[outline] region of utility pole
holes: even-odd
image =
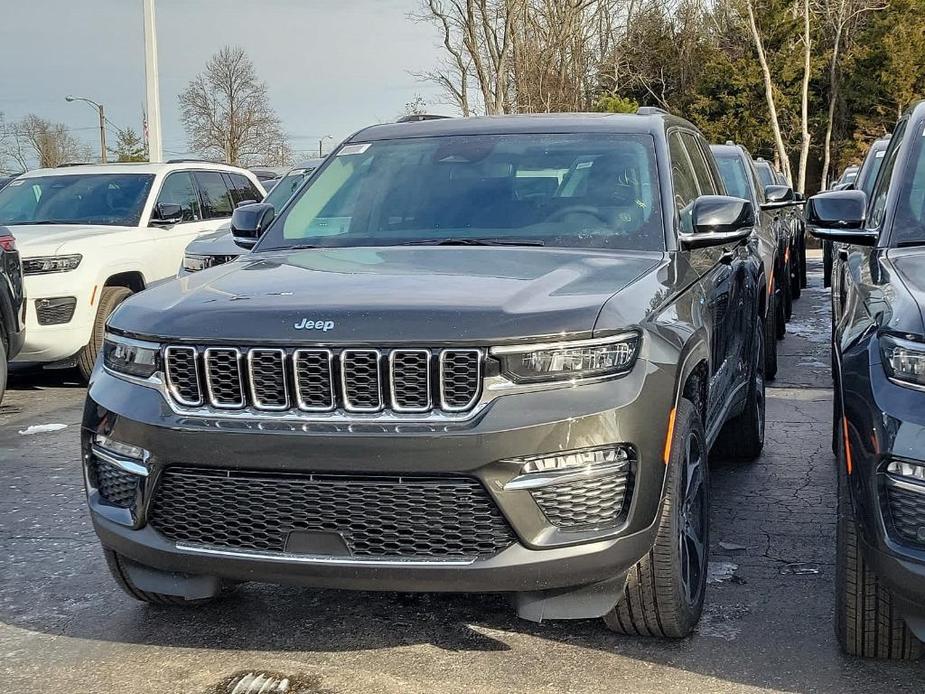
[[[155,0],[144,0],[145,77],[146,81],[146,93],[148,128],[148,142],[149,162],[161,162],[163,158],[160,113],[159,88],[155,11]]]
[[[331,135],[326,135],[319,140],[318,157],[321,158],[323,157],[323,142],[327,139],[333,139]]]
[[[105,126],[106,120],[103,105],[91,99],[84,97],[66,96],[65,99],[69,104],[75,101],[83,101],[98,111],[100,135],[100,162],[104,164],[108,162],[106,140],[106,135]]]

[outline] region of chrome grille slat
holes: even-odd
[[[241,351],[235,348],[207,348],[204,352],[205,380],[210,404],[216,408],[229,409],[239,409],[246,405],[241,369]]]
[[[198,406],[203,404],[202,390],[200,384],[198,351],[194,347],[178,346],[170,346],[165,348],[164,352],[166,380],[169,392],[178,403],[185,406]]]
[[[168,395],[178,405],[189,408],[207,405],[215,408],[275,412],[374,414],[390,412],[400,415],[425,414],[433,412],[464,413],[474,408],[481,396],[484,351],[472,347],[437,350],[409,347],[385,351],[372,348],[349,348],[334,350],[322,347],[288,349],[253,346],[232,347],[172,345],[163,350]]]
[[[348,349],[341,352],[341,384],[344,409],[351,412],[377,412],[383,409],[383,397],[381,379],[381,354],[376,350]]]
[[[333,353],[329,350],[300,350],[293,352],[293,366],[296,400],[296,404],[299,409],[305,411],[325,412],[334,410],[336,406],[334,392]]]

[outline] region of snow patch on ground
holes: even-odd
[[[32,425],[23,430],[19,430],[18,433],[25,436],[30,435],[55,432],[65,429],[69,425],[56,423],[50,423],[52,424]]]

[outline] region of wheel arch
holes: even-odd
[[[128,270],[111,275],[106,279],[103,285],[105,287],[113,287],[117,286],[129,288],[134,294],[144,290],[146,285],[144,275],[139,270]]]

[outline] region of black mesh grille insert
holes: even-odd
[[[202,394],[198,374],[198,356],[196,350],[191,347],[178,347],[172,346],[165,349],[166,373],[168,384],[178,402],[184,405],[197,405],[202,403]]]
[[[286,409],[289,403],[286,389],[285,368],[285,352],[277,349],[253,349],[248,353],[249,367],[249,374],[254,405],[259,408],[277,410]]]
[[[322,475],[219,471],[185,468],[169,468],[163,473],[154,501],[150,524],[173,541],[236,549],[275,552],[283,552],[290,531],[309,531],[338,533],[353,556],[387,558],[475,558],[493,555],[515,541],[508,525],[479,482],[470,478],[356,477]]]
[[[105,461],[94,457],[93,468],[96,480],[95,485],[101,496],[113,504],[126,508],[134,505],[137,487],[137,477]]]
[[[890,510],[890,515],[896,532],[902,540],[919,545],[925,545],[925,490],[919,492],[888,486],[887,494]]]
[[[244,396],[241,375],[240,354],[238,350],[227,348],[210,348],[205,351],[205,370],[210,402],[217,407],[235,408],[244,406]]]
[[[441,355],[441,361],[440,365],[442,398],[444,407],[451,410],[464,410],[471,406],[477,397],[481,386],[480,369],[481,356],[479,350],[445,350]]]
[[[375,411],[382,408],[381,393],[380,364],[380,356],[378,352],[370,350],[346,350],[341,357],[343,393],[346,409]]]
[[[391,355],[392,399],[394,409],[401,411],[427,411],[431,406],[429,369],[430,363],[430,353],[424,350],[396,350]]]
[[[629,498],[628,491],[632,476],[627,471],[603,477],[552,486],[532,491],[534,499],[551,524],[563,530],[584,530],[617,526],[623,521]]]
[[[294,353],[293,359],[296,382],[297,404],[301,409],[312,410],[326,410],[333,409],[334,405],[332,362],[332,353],[326,350],[299,350]]]
[[[53,325],[66,324],[72,319],[76,305],[76,298],[70,297],[65,298],[47,299],[36,300],[35,305],[38,325]]]

